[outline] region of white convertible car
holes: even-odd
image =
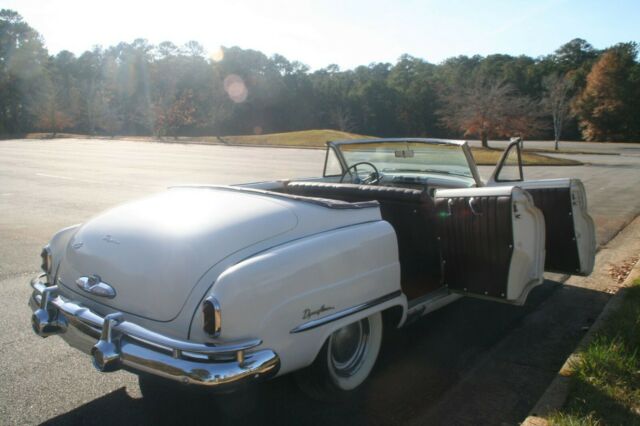
[[[374,366],[382,340],[384,325],[401,326],[464,295],[521,305],[531,290],[542,282],[544,270],[585,276],[592,271],[596,240],[582,183],[576,179],[523,180],[519,141],[510,144],[489,181],[482,182],[467,143],[432,139],[374,139],[328,142],[323,177],[232,186],[182,186],[109,210],[86,223],[58,231],[42,251],[44,273],[32,280],[32,327],[39,336],[59,335],[72,346],[89,354],[96,369],[105,372],[122,369],[138,374],[144,396],[157,395],[169,381],[230,391],[242,385],[295,371],[302,388],[317,397],[342,395],[362,385]]]

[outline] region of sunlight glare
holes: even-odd
[[[210,54],[210,59],[215,62],[219,62],[223,60],[224,58],[224,52],[222,48],[223,47],[220,47]]]
[[[244,82],[240,76],[233,74],[231,74],[224,78],[224,89],[228,95],[230,99],[236,103],[241,103],[245,101],[248,95],[248,90]]]

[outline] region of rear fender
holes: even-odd
[[[228,341],[250,337],[262,339],[264,347],[274,350],[281,358],[281,374],[304,367],[312,363],[327,337],[338,328],[393,306],[400,306],[406,311],[406,297],[400,292],[400,270],[395,231],[386,221],[376,221],[339,229],[311,236],[265,251],[231,267],[221,274],[209,294],[219,301],[221,308],[221,340]],[[202,315],[195,314],[192,338],[206,340],[202,330]]]

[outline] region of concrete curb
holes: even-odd
[[[640,277],[640,260],[634,266],[616,294],[610,299],[591,327],[579,343],[573,353],[568,357],[555,378],[530,412],[528,417],[522,422],[521,426],[544,426],[548,425],[547,417],[554,412],[562,408],[568,396],[572,371],[572,365],[580,359],[579,351],[587,346],[593,339],[597,333],[603,326],[606,320],[611,314],[619,309],[623,301],[628,288],[635,279]]]

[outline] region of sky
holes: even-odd
[[[180,45],[190,40],[199,41],[211,55],[222,46],[260,50],[268,55],[279,53],[291,60],[299,60],[315,70],[334,63],[345,69],[376,62],[395,62],[404,52],[436,64],[451,56],[501,53],[515,55],[523,54],[535,57],[551,53],[561,45],[575,38],[584,38],[597,48],[604,48],[623,41],[640,41],[640,0],[399,0],[393,1],[371,0],[239,0],[228,1],[208,0],[151,1],[143,0],[0,0],[0,8],[14,9],[43,36],[50,53],[68,50],[80,54],[96,45],[109,46],[122,41],[130,42],[137,38],[144,38],[155,44],[168,40]]]

